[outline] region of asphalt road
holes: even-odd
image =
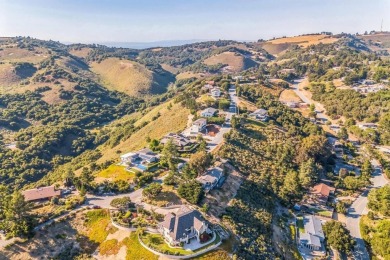
[[[378,188],[388,184],[387,180],[383,175],[379,162],[375,160],[371,160],[371,164],[372,164],[374,168],[374,172],[371,179],[372,185],[355,200],[348,210],[346,218],[346,228],[350,231],[351,235],[356,241],[356,245],[353,253],[354,259],[363,260],[369,260],[370,258],[364,242],[361,236],[360,231],[360,221],[361,215],[367,214],[368,210],[367,209],[368,198],[367,198],[369,191],[373,188]],[[304,95],[304,93],[299,89],[299,85],[304,79],[295,80],[295,81],[292,87],[295,93],[300,97],[303,102],[310,104],[314,103],[316,107],[316,110],[324,111],[323,113],[317,113],[317,118],[320,118],[332,121],[325,113],[325,111],[323,105],[317,102],[313,101]]]
[[[362,260],[369,260],[370,258],[368,253],[364,242],[361,236],[359,226],[361,215],[368,213],[366,208],[368,201],[367,195],[372,188],[378,188],[383,186],[387,184],[388,182],[383,175],[379,164],[376,160],[372,160],[371,163],[374,168],[374,172],[372,178],[371,177],[372,184],[363,194],[356,199],[349,209],[347,215],[346,224],[347,228],[350,232],[352,237],[356,240],[356,245],[353,254],[355,259]]]
[[[305,79],[297,79],[299,80],[294,80],[294,82],[292,85],[293,91],[299,96],[302,101],[310,105],[310,104],[314,103],[315,106],[317,111],[324,111],[322,112],[317,112],[316,117],[317,119],[321,119],[324,121],[329,120],[327,121],[331,121],[331,119],[325,114],[325,110],[322,104],[321,104],[310,99],[306,96],[304,94],[299,88],[299,84]]]

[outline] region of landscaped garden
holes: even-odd
[[[221,239],[217,232],[213,233],[216,235],[215,239],[210,243],[205,242],[205,245],[195,250],[184,249],[183,247],[171,247],[165,240],[161,234],[154,234],[146,232],[143,232],[143,233],[139,235],[140,240],[147,246],[154,250],[164,254],[171,255],[188,255],[197,253],[219,243]],[[208,240],[213,239],[213,237],[212,237]]]
[[[165,254],[174,255],[187,255],[193,253],[193,251],[182,249],[184,248],[178,247],[170,247],[165,241],[161,234],[157,234],[145,233],[141,235],[140,234],[140,238],[144,244],[153,249],[157,251]]]

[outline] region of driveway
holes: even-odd
[[[207,136],[207,137],[210,141],[207,142],[207,148],[209,152],[212,152],[217,146],[223,142],[223,135],[231,130],[231,126],[230,122],[232,118],[233,115],[237,114],[238,111],[237,106],[238,98],[236,94],[236,89],[234,85],[230,85],[229,91],[228,91],[230,98],[231,102],[230,104],[229,111],[226,112],[225,121],[225,122],[220,129],[220,131],[213,137]]]
[[[374,168],[374,172],[372,178],[371,177],[372,184],[362,195],[357,198],[348,210],[346,221],[347,228],[350,232],[352,237],[356,240],[356,244],[355,249],[353,253],[355,259],[362,260],[369,260],[370,258],[360,233],[360,227],[359,229],[360,219],[361,215],[366,214],[368,210],[366,208],[368,201],[367,195],[372,188],[378,188],[383,186],[387,184],[388,182],[383,175],[382,170],[378,161],[372,160],[371,162]]]

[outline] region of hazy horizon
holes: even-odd
[[[25,0],[16,0],[12,1],[0,0],[0,36],[29,36],[45,40],[54,40],[67,43],[141,43],[216,40],[221,39],[243,41],[255,41],[259,39],[269,39],[275,37],[290,36],[327,31],[337,34],[342,32],[353,33],[375,30],[379,32],[383,18],[383,30],[390,30],[390,20],[387,16],[390,12],[390,1],[380,0],[374,3],[361,0],[354,1],[348,0],[309,1],[299,0],[295,1],[287,0],[270,1],[238,0],[216,0],[211,2],[204,0],[182,2],[177,0],[157,1],[152,0],[136,1],[129,1],[119,0],[113,1],[103,0],[99,1],[87,0],[82,1],[38,0],[33,2]]]

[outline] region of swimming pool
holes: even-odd
[[[135,166],[137,168],[143,171],[147,170],[147,167],[146,166],[142,164],[139,164]]]

